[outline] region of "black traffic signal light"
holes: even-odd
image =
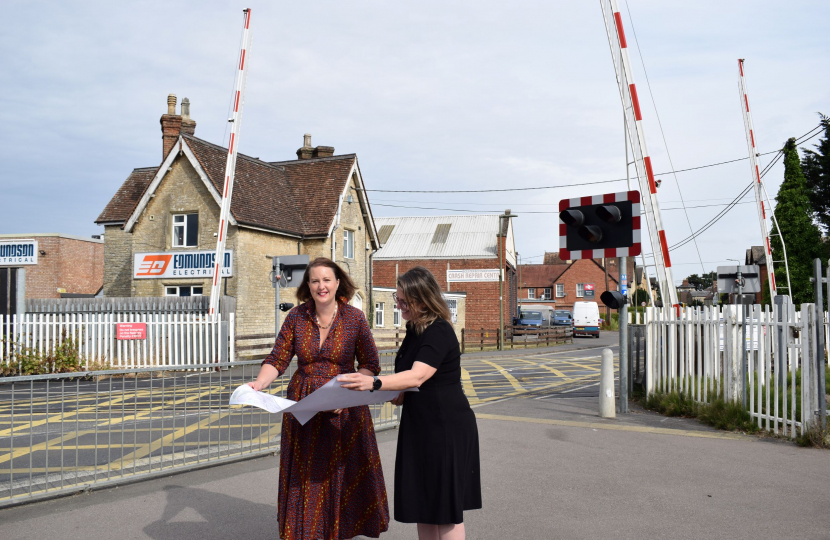
[[[626,256],[634,256],[640,253],[640,215],[639,192],[632,191],[623,193],[564,200],[560,202],[560,257],[567,260],[571,259]],[[620,248],[629,248],[621,251]]]

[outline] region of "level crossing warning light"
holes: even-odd
[[[573,260],[587,258],[597,258],[635,256],[641,254],[640,221],[640,195],[638,190],[575,198],[561,200],[559,206],[559,255],[562,260]]]

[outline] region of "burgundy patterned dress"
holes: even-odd
[[[340,414],[319,413],[303,426],[289,413],[283,413],[278,504],[280,538],[286,540],[331,540],[350,539],[358,535],[375,538],[388,529],[389,515],[386,490],[371,415],[367,405],[343,410]],[[358,368],[365,368],[376,374],[380,372],[378,353],[365,316],[362,311],[347,304],[340,298],[337,313],[324,344],[319,348],[320,332],[315,320],[314,301],[309,301],[291,310],[283,323],[273,350],[262,363],[274,366],[281,375],[287,368],[294,354],[298,359],[298,367],[289,384],[287,398],[297,401],[303,398],[339,374],[355,372],[355,358]]]

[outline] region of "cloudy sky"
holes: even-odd
[[[132,168],[157,165],[161,159],[159,116],[165,112],[167,93],[189,98],[197,136],[218,144],[227,141],[227,120],[244,6],[252,8],[253,43],[240,151],[269,161],[293,159],[305,132],[313,134],[313,144],[334,146],[337,153],[356,153],[369,190],[495,189],[576,184],[626,177],[622,112],[599,1],[389,1],[245,2],[228,1],[56,2],[6,0],[0,36],[0,67],[4,90],[0,97],[0,148],[2,195],[0,233],[58,232],[85,236],[102,232],[93,222]],[[830,38],[826,26],[830,9],[828,2],[713,1],[679,2],[620,0],[643,110],[646,139],[658,173],[747,157],[747,150],[738,98],[737,58],[745,58],[750,100],[760,151],[777,151],[788,137],[802,135],[818,125],[818,111],[830,114]],[[625,190],[625,182],[503,193],[442,194],[370,193],[375,216],[422,215],[514,211],[518,250],[526,262],[540,262],[543,252],[557,250],[556,206],[561,198]],[[672,175],[663,173],[659,196],[669,244],[682,240],[710,220],[751,181],[749,163],[744,161]],[[712,270],[761,240],[752,194],[697,240],[671,253],[676,277]],[[773,198],[784,172],[779,164],[764,179]]]

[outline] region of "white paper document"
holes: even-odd
[[[298,402],[256,391],[246,384],[235,389],[230,400],[230,405],[249,405],[261,408],[272,413],[285,412],[291,412],[298,421],[303,425],[319,412],[387,402],[395,398],[401,392],[397,391],[355,391],[340,387],[342,383],[337,381],[336,376],[325,384]],[[416,387],[404,391],[419,391]]]

